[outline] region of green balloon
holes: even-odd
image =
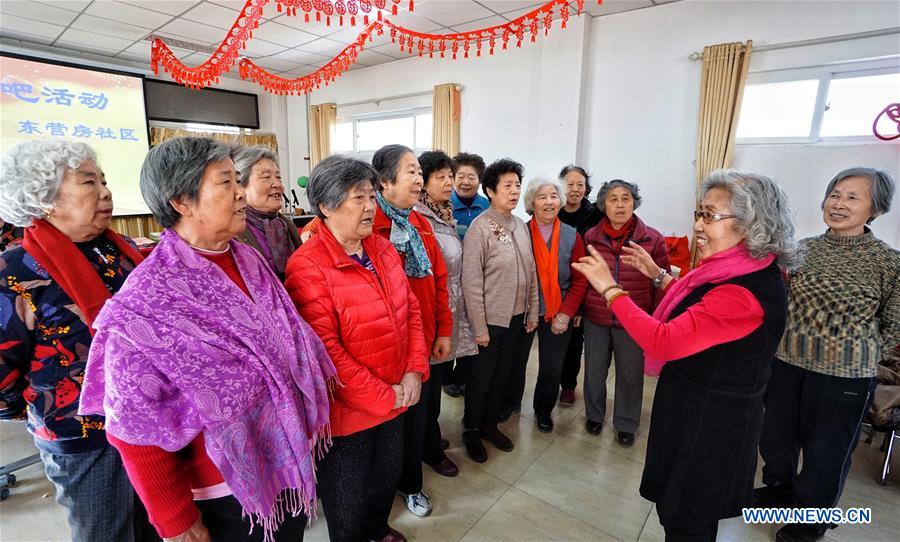
[[[302,176],[297,179],[297,183],[299,187],[304,188],[306,188],[308,185],[309,178],[306,176]]]

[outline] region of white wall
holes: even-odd
[[[711,44],[752,39],[755,47],[880,29],[899,25],[900,2],[728,1],[686,0],[676,3],[594,19],[590,47],[591,69],[586,83],[590,98],[584,111],[587,127],[581,152],[588,169],[600,180],[621,177],[640,183],[645,199],[639,214],[658,229],[686,234],[690,231],[693,201],[694,167],[701,63],[687,59],[689,54]],[[807,236],[824,230],[818,206],[826,183],[839,170],[855,165],[880,167],[899,175],[898,144],[846,146],[737,146],[733,167],[772,175],[784,185],[798,211],[798,235]],[[900,54],[900,39],[890,36],[752,54],[750,71],[827,64],[853,58],[869,58]],[[876,233],[895,246],[900,246],[900,200],[892,213],[875,222]]]

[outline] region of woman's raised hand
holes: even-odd
[[[651,255],[642,247],[633,241],[630,241],[627,246],[623,247],[623,254],[621,259],[625,264],[635,268],[645,276],[650,279],[654,279],[660,274],[660,268],[654,261]]]
[[[587,248],[588,255],[582,258],[577,262],[572,263],[572,267],[577,271],[583,274],[588,280],[592,287],[601,292],[616,284],[607,264],[601,254],[592,246],[588,245]]]

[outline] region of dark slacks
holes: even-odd
[[[317,467],[318,491],[326,518],[331,542],[356,542],[381,539],[389,533],[388,520],[402,468],[404,416],[400,415],[374,427],[346,436],[334,437],[332,446]]]
[[[498,422],[513,368],[521,356],[520,352],[527,335],[524,328],[525,313],[513,315],[508,328],[488,325],[490,340],[487,347],[479,347],[479,357],[469,364],[466,384],[465,409],[463,421],[464,431],[475,430],[485,427],[495,426]],[[527,348],[525,352],[527,361]]]
[[[792,488],[795,507],[833,507],[837,505],[850,469],[852,454],[857,445],[862,422],[872,400],[875,387],[875,378],[843,378],[813,372],[776,359],[772,365],[772,372],[765,398],[765,415],[760,444],[760,453],[764,462],[763,481],[766,485],[784,485]],[[797,472],[801,451],[803,459],[802,469]]]
[[[718,520],[712,520],[699,517],[690,513],[685,512],[674,516],[659,516],[659,520],[665,531],[665,542],[715,542],[717,534]]]
[[[423,484],[422,463],[436,464],[446,456],[440,446],[441,432],[438,420],[440,415],[441,391],[445,372],[449,366],[449,362],[430,366],[430,378],[423,383],[419,402],[404,413],[404,445],[403,468],[397,490],[407,495],[421,492]]]
[[[453,362],[453,368],[449,375],[445,380],[445,385],[455,385],[459,386],[466,385],[468,369],[471,364],[477,362],[478,356],[479,355],[475,354],[474,355],[459,357]]]
[[[264,530],[258,525],[253,525],[251,530],[251,521],[249,517],[242,517],[243,512],[240,504],[233,495],[215,499],[195,501],[201,513],[203,523],[209,533],[212,542],[264,542]],[[303,514],[293,517],[289,514],[285,514],[283,521],[274,535],[274,542],[302,542],[307,521],[307,517]]]
[[[584,323],[579,327],[571,329],[571,337],[565,353],[560,381],[560,388],[567,390],[574,390],[577,386],[577,378],[581,368],[584,343]]]
[[[510,371],[510,378],[505,396],[501,405],[501,411],[512,412],[520,410],[525,388],[526,380],[527,365],[530,355],[531,348],[536,334],[536,330],[525,334],[523,325],[521,338],[513,346],[510,353],[512,357],[512,365]]]
[[[539,370],[534,394],[533,405],[535,413],[549,415],[555,406],[560,386],[560,380],[564,369],[566,350],[573,335],[573,330],[571,326],[565,333],[558,335],[554,334],[551,329],[551,324],[542,320],[539,324],[538,330]]]

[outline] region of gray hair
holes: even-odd
[[[158,223],[165,228],[170,228],[176,224],[181,216],[169,202],[184,195],[191,200],[197,199],[203,173],[210,164],[232,157],[233,147],[209,138],[195,137],[180,137],[167,140],[149,151],[142,166],[140,177],[140,186],[143,197]]]
[[[525,210],[529,215],[533,215],[534,207],[534,199],[539,191],[545,186],[550,185],[555,187],[561,203],[565,202],[564,188],[558,180],[553,180],[542,178],[532,178],[529,182],[524,193],[523,198],[524,206]]]
[[[840,171],[829,183],[820,207],[824,209],[825,202],[838,183],[846,178],[855,177],[867,178],[871,183],[871,202],[874,215],[867,220],[867,224],[871,224],[876,217],[887,213],[890,209],[895,190],[895,182],[891,175],[885,171],[866,167],[854,167]]]
[[[609,192],[615,188],[620,187],[627,188],[630,192],[634,203],[633,210],[636,211],[639,207],[642,201],[639,191],[638,185],[621,179],[614,179],[603,184],[599,189],[595,203],[596,207],[601,211],[605,213],[605,200]]]
[[[257,146],[244,147],[237,150],[234,154],[234,159],[235,167],[239,175],[239,183],[246,188],[252,172],[253,166],[263,159],[271,159],[277,166],[278,162],[276,153],[270,147],[263,145],[255,145]]]
[[[3,156],[0,168],[0,219],[15,226],[26,227],[31,225],[33,220],[44,218],[53,206],[61,183],[67,170],[74,170],[87,160],[97,161],[96,152],[85,143],[54,139],[23,142],[13,147]]]
[[[745,245],[754,258],[761,259],[770,254],[775,254],[779,266],[785,269],[794,269],[800,265],[801,257],[794,235],[795,231],[788,196],[774,179],[761,174],[736,172],[732,170],[715,170],[709,174],[702,184],[699,193],[701,200],[712,188],[719,188],[727,191],[730,195],[731,214],[736,215],[737,228],[746,235]]]
[[[378,180],[388,184],[392,184],[396,181],[399,170],[401,158],[407,153],[413,153],[411,149],[405,146],[397,144],[391,144],[383,147],[375,153],[372,159],[372,166],[377,172],[379,176]],[[379,192],[382,189],[380,181],[376,188]]]
[[[314,213],[321,219],[326,218],[320,207],[332,210],[338,208],[346,199],[350,190],[359,185],[365,183],[371,184],[373,188],[378,189],[378,174],[374,168],[367,163],[356,159],[340,155],[332,155],[324,159],[315,166],[310,175],[306,194]]]

